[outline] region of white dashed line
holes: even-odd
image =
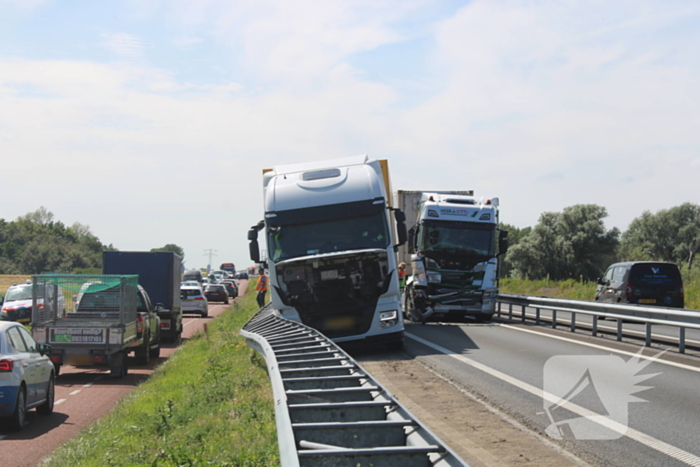
[[[68,394],[71,395],[75,395],[81,392],[81,390],[76,390],[70,393]]]
[[[66,401],[68,399],[63,398],[61,399],[60,399],[54,402],[54,406],[57,405],[59,405]]]

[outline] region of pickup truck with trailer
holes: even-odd
[[[180,337],[183,329],[180,287],[182,271],[182,258],[173,252],[114,251],[103,251],[103,274],[136,274],[140,285],[144,287],[152,301],[161,305],[158,311],[161,333],[164,342],[179,342]]]
[[[90,366],[105,366],[109,368],[112,377],[124,377],[128,371],[128,354],[134,352],[138,365],[144,365],[160,355],[160,319],[157,313],[158,305],[154,308],[146,291],[139,286],[135,275],[72,275],[50,274],[33,276],[33,304],[44,304],[35,308],[32,332],[35,341],[51,345],[50,357],[58,375],[62,365],[67,364],[79,367]],[[50,300],[57,295],[45,292],[57,289],[74,298],[62,308]]]

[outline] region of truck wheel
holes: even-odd
[[[62,364],[58,363],[54,363],[55,376],[58,376],[60,374],[60,370],[62,366]]]
[[[161,340],[159,336],[157,343],[157,347],[153,348],[153,347],[149,350],[149,354],[150,358],[159,358],[161,349]]]
[[[150,336],[146,335],[144,338],[144,344],[136,349],[135,353],[137,365],[147,365],[150,361],[150,345],[149,347]]]
[[[110,376],[113,378],[122,378],[126,376],[128,372],[128,365],[127,352],[123,351],[113,356],[114,361],[110,369]]]

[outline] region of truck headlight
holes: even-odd
[[[429,272],[428,271],[427,276],[428,283],[441,283],[441,274],[436,272]]]
[[[384,329],[388,328],[397,324],[398,320],[397,321],[398,315],[398,311],[394,310],[386,311],[380,312],[380,329]]]

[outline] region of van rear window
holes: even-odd
[[[630,275],[630,281],[634,283],[650,285],[680,285],[682,281],[679,270],[675,264],[638,264],[633,266]]]

